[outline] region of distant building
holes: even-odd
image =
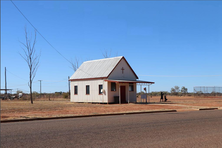
[[[136,94],[137,90],[136,83],[145,83],[154,84],[154,82],[142,81],[137,80],[138,77],[124,57],[120,56],[121,57],[108,58],[97,60],[87,61],[82,64],[71,77],[70,80],[71,95],[70,102],[84,102],[107,103],[112,103],[116,102],[117,103],[136,102]]]

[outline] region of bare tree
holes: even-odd
[[[105,52],[104,50],[103,57],[105,58],[109,58],[111,55],[112,50],[110,50],[109,54],[107,50]]]
[[[180,90],[179,86],[174,86],[174,88],[171,88],[171,94],[174,95],[178,95],[180,91]]]
[[[25,28],[25,43],[20,42],[23,46],[22,50],[23,48],[24,53],[23,56],[20,52],[20,54],[24,60],[25,60],[28,65],[29,69],[29,83],[28,83],[30,91],[30,96],[31,104],[33,104],[32,87],[32,83],[35,77],[39,64],[40,53],[39,56],[36,52],[35,46],[36,42],[36,30],[35,33],[33,42],[30,40],[32,40],[29,36],[28,38],[28,33],[26,27]]]
[[[79,61],[76,57],[74,63],[72,60],[71,64],[72,68],[74,71],[75,72],[79,67]]]

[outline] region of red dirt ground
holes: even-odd
[[[63,99],[55,99],[54,101],[50,101],[42,99],[40,100],[34,101],[34,105],[29,102],[31,101],[13,100],[1,100],[1,120],[20,119],[28,118],[43,117],[71,116],[76,115],[81,115],[104,114],[108,113],[131,112],[144,111],[161,110],[165,110],[174,109],[178,111],[183,111],[198,110],[199,108],[214,107],[218,107],[222,109],[222,98],[202,98],[186,97],[168,96],[168,102],[159,102],[161,97],[152,97],[149,104],[145,104],[141,103],[135,104],[132,103],[128,104],[101,104],[79,103],[72,103],[67,100]],[[137,101],[141,102],[141,98],[138,98]]]

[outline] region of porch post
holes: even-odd
[[[129,84],[128,86],[128,105],[129,103]]]
[[[120,86],[120,82],[119,84],[119,104],[121,104],[121,99]]]
[[[147,89],[146,89],[146,104],[147,104],[147,97],[148,97],[148,94],[147,94]],[[145,85],[146,86],[146,85]],[[146,88],[146,87],[145,87]]]
[[[150,101],[150,83],[148,86],[148,93],[149,103]]]

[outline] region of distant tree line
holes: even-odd
[[[32,92],[33,100],[36,100],[42,98],[49,98],[47,99],[54,98],[62,98],[69,99],[69,92],[65,92],[59,91],[61,92],[47,93],[41,93],[41,94],[35,91]],[[21,98],[23,100],[29,100],[30,98],[29,94],[30,95],[31,94],[23,93],[24,92],[20,90],[16,90],[18,91],[14,94],[11,95],[16,95],[20,93],[21,93],[23,94]]]
[[[183,86],[180,90],[180,87],[179,86],[175,86],[173,87],[172,87],[170,92],[167,91],[154,91],[149,94],[152,96],[160,96],[161,94],[161,92],[162,92],[167,95],[183,96],[188,95],[192,95],[192,93],[188,93],[188,89],[185,87]],[[137,93],[139,94],[144,94],[143,90],[142,92]]]
[[[162,92],[167,95],[176,96],[221,96],[222,94],[222,93],[218,92],[211,91],[213,92],[209,93],[203,93],[202,91],[194,92],[188,92],[188,88],[187,88],[184,86],[181,87],[181,90],[179,86],[175,86],[171,88],[170,92],[167,91],[154,91],[149,94],[152,96],[160,96],[161,94],[161,92]],[[137,95],[144,94],[146,93],[144,91],[140,91],[142,92],[137,93]]]

